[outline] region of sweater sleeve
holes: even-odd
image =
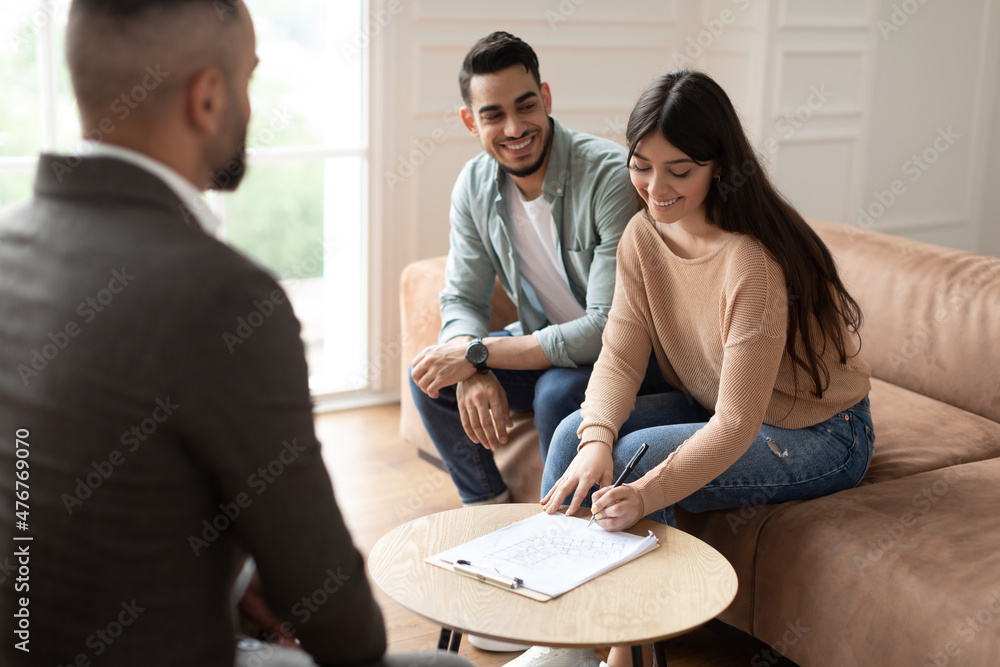
[[[708,423],[682,444],[661,463],[634,484],[644,503],[644,514],[672,505],[699,489],[733,465],[747,450],[759,432],[770,400],[784,352],[787,321],[787,295],[784,278],[779,266],[762,252],[749,261],[734,284],[725,286],[727,305],[722,321],[724,347],[715,412]]]
[[[642,314],[649,311],[635,248],[634,230],[631,225],[626,231],[618,247],[615,290],[612,304],[602,339],[602,348],[589,382],[584,402],[581,407],[583,420],[577,432],[582,444],[599,440],[610,448],[617,437],[618,430],[634,409],[636,396],[648,366],[652,345],[646,317]]]

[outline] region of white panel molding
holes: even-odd
[[[762,124],[763,106],[763,98],[760,85],[755,85],[755,72],[759,72],[763,68],[762,57],[759,49],[741,48],[727,48],[712,49],[700,59],[699,67],[711,75],[710,66],[713,58],[721,57],[725,58],[746,59],[747,95],[742,98],[735,98],[730,87],[723,85],[723,88],[736,108],[744,127],[748,134],[755,134]]]
[[[774,73],[774,84],[771,94],[770,116],[780,117],[789,111],[781,109],[782,85],[785,80],[784,76],[788,58],[799,55],[810,56],[850,56],[859,58],[859,72],[862,76],[868,68],[869,54],[867,49],[862,46],[851,44],[842,45],[790,46],[783,46],[776,49],[776,59]],[[825,106],[813,112],[813,116],[820,117],[852,115],[863,116],[866,112],[864,105],[865,99],[865,92],[860,80],[857,90],[858,105],[851,107],[830,109]]]
[[[766,153],[772,177],[777,177],[778,165],[776,157],[780,152],[782,146],[791,145],[800,145],[831,146],[846,145],[849,157],[849,162],[853,164],[857,151],[858,132],[846,129],[842,131],[830,131],[799,134],[778,141],[777,149],[772,153]],[[850,207],[853,197],[854,187],[852,173],[847,173],[845,179],[845,186],[846,190],[843,194],[843,222],[853,220],[854,211]],[[813,215],[810,211],[806,210],[803,215]],[[799,212],[803,212],[802,207]]]
[[[452,52],[456,55],[455,62],[460,63],[469,46],[458,47],[446,45],[414,44],[410,66],[413,80],[418,83],[410,88],[410,118],[417,119],[440,118],[451,111],[453,102],[458,98],[457,81],[458,63],[450,80],[455,87],[453,97],[428,102],[422,98],[420,84],[431,71],[423,64],[430,53]],[[650,62],[650,58],[658,58],[661,54],[662,45],[653,46],[633,45],[624,48],[615,46],[595,46],[590,43],[550,45],[544,46],[547,57],[555,53],[565,54],[584,53],[590,56],[597,52],[604,52],[610,54],[624,62],[628,62],[628,53],[638,54],[635,59],[639,62]],[[558,91],[554,91],[557,109],[562,111],[599,113],[608,109],[617,110],[619,106],[607,106],[606,100],[594,95],[592,104],[576,104],[564,105],[559,103]],[[635,97],[644,88],[647,82],[639,82],[637,77]]]
[[[722,1],[702,0],[700,16],[702,21],[710,21],[714,19],[722,20],[722,13],[727,10],[733,12],[736,18],[735,22],[725,25],[726,33],[730,30],[745,32],[750,31],[759,32],[763,27],[762,11],[763,3],[756,0],[745,0],[748,6],[743,10],[735,0]],[[750,18],[741,23],[746,17]]]
[[[779,145],[788,144],[807,144],[828,143],[851,142],[853,151],[860,136],[858,131],[845,128],[843,131],[832,131],[803,133],[796,133],[794,136],[786,138],[775,138]]]
[[[865,0],[862,12],[855,17],[845,19],[833,20],[820,16],[810,19],[802,19],[796,20],[791,17],[789,11],[790,3],[794,0],[779,0],[777,24],[780,29],[804,29],[843,30],[870,29],[874,12],[873,6],[870,0]]]
[[[627,18],[624,11],[613,12],[606,16],[590,16],[585,12],[582,17],[575,11],[589,0],[564,0],[558,3],[546,3],[532,0],[532,5],[538,13],[536,17],[520,17],[513,11],[509,11],[510,16],[504,16],[502,20],[506,23],[537,24],[547,24],[546,12],[553,12],[570,21],[582,24],[586,23],[604,25],[608,24],[640,26],[657,25],[675,25],[678,20],[678,9],[677,0],[647,0],[643,3],[631,0],[636,6],[630,9],[641,9],[640,4],[644,4],[662,11],[660,18],[647,20]],[[415,23],[431,22],[436,23],[479,23],[485,20],[481,3],[464,1],[451,3],[443,3],[439,0],[412,0],[415,10],[413,19]],[[449,12],[429,10],[433,5],[449,4]],[[498,6],[486,5],[486,12],[500,13]],[[616,18],[619,14],[624,18]]]

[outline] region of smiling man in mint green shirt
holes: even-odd
[[[570,130],[551,117],[551,90],[540,78],[537,57],[529,45],[507,33],[496,32],[480,40],[467,54],[459,77],[465,106],[460,113],[468,130],[481,141],[485,151],[465,164],[452,193],[450,242],[445,287],[440,296],[442,322],[439,343],[421,351],[411,365],[411,391],[422,418],[465,504],[506,501],[510,496],[493,460],[493,451],[506,444],[510,411],[535,411],[543,459],[558,422],[580,407],[592,366],[597,357],[614,290],[616,249],[627,222],[638,208],[628,177],[625,149],[612,141]],[[490,304],[496,277],[517,308],[519,319],[501,332],[489,332]]]

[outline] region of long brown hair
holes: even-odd
[[[740,233],[756,238],[782,268],[788,290],[788,314],[786,351],[796,367],[802,368],[813,381],[815,395],[820,399],[830,383],[830,372],[822,358],[828,341],[833,343],[843,365],[849,356],[845,332],[857,336],[862,322],[862,311],[841,281],[831,253],[812,228],[771,183],[748,140],[731,101],[719,85],[705,73],[680,69],[660,76],[640,97],[627,123],[626,134],[630,162],[639,142],[650,133],[659,132],[674,146],[699,163],[714,162],[721,172],[705,199],[706,221],[728,232]]]

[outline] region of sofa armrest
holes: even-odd
[[[436,343],[441,325],[439,305],[439,293],[445,285],[446,257],[441,256],[414,262],[406,266],[401,274],[400,286],[401,338],[401,417],[400,432],[405,439],[434,457],[438,456],[422,424],[409,392],[409,364],[416,354],[425,347]],[[516,309],[497,281],[491,305],[490,329],[495,332],[517,319]]]

